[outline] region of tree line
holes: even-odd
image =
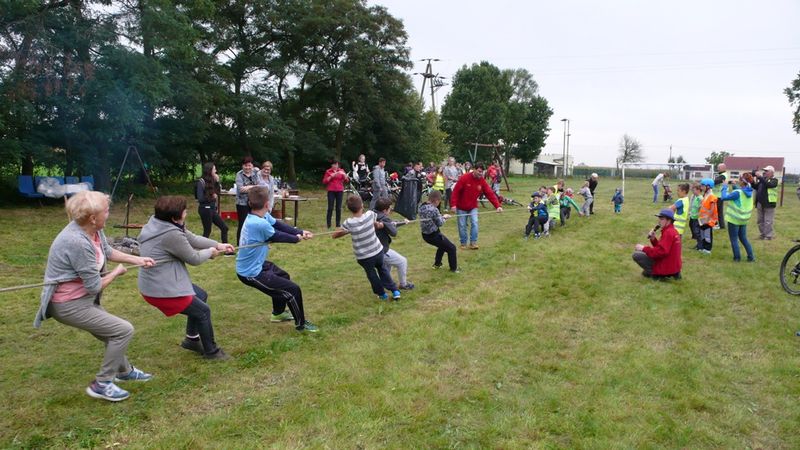
[[[350,161],[363,152],[371,162],[382,156],[397,164],[413,160],[440,160],[451,152],[466,158],[465,140],[502,140],[511,151],[529,162],[539,153],[546,137],[550,110],[527,71],[502,71],[487,63],[465,66],[456,75],[451,96],[444,102],[442,118],[425,109],[407,71],[412,67],[404,25],[384,8],[358,0],[190,0],[0,0],[0,170],[6,174],[32,174],[38,167],[61,168],[65,175],[94,174],[98,188],[107,188],[127,149],[134,145],[155,178],[192,175],[200,162],[214,161],[224,169],[236,169],[244,156],[271,160],[291,182],[306,174],[315,178],[331,159]]]

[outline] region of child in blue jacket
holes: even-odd
[[[623,196],[620,188],[616,188],[615,192],[611,200],[614,205],[614,212],[617,213],[621,213],[621,209],[622,205],[624,202],[624,198]]]
[[[525,229],[525,239],[528,239],[532,229],[534,230],[535,238],[539,238],[541,231],[546,223],[548,222],[549,218],[547,210],[547,205],[541,201],[541,194],[538,192],[534,192],[532,196],[532,200],[528,207],[530,214],[529,220]]]

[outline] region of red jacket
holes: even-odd
[[[499,201],[489,186],[483,178],[476,178],[472,172],[467,172],[459,178],[452,193],[451,200],[451,205],[461,210],[468,211],[478,207],[478,199],[481,194],[485,195],[490,202],[497,208],[501,206]]]
[[[680,272],[682,267],[681,250],[681,238],[673,224],[669,224],[662,230],[660,239],[651,238],[651,242],[652,246],[645,246],[642,251],[653,260],[652,276],[665,276],[674,275]]]
[[[343,172],[337,172],[342,169],[336,169],[335,173],[333,168],[329,168],[325,173],[323,177],[322,182],[327,185],[327,191],[334,192],[341,192],[345,189],[343,183],[349,181],[349,177]]]

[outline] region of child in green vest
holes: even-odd
[[[702,194],[702,189],[699,183],[695,183],[691,186],[692,194],[689,211],[689,224],[692,235],[692,239],[697,241],[696,247],[693,249],[698,250],[702,249],[699,219],[699,212],[702,202],[703,195]]]

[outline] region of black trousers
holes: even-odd
[[[445,209],[450,209],[452,205],[451,206],[450,202],[452,195],[452,188],[447,188],[445,191]],[[797,195],[800,196],[800,194]]]
[[[534,216],[530,216],[528,223],[525,229],[525,235],[529,236],[532,229],[535,234],[539,234],[542,230],[544,225],[548,220],[548,216],[540,216],[536,215]]]
[[[272,314],[277,315],[283,313],[288,306],[294,318],[296,328],[305,324],[305,320],[303,304],[302,292],[299,286],[291,281],[288,273],[276,265],[269,261],[265,261],[262,266],[262,270],[256,277],[244,277],[237,274],[240,281],[247,285],[257,289],[271,297],[273,305],[273,310]]]
[[[724,201],[720,198],[718,198],[717,204],[718,218],[719,222],[718,223],[720,229],[724,229],[726,228],[725,224],[724,215]]]
[[[570,218],[571,214],[571,209],[568,205],[567,207],[561,207],[560,210],[560,226],[564,226],[566,224],[566,220]],[[590,205],[590,211],[593,206],[594,202]]]
[[[589,206],[589,214],[594,214],[593,210],[594,204],[596,202],[592,202]],[[592,190],[590,191],[593,197],[594,197],[594,191]]]
[[[248,205],[238,205],[237,203],[236,208],[238,219],[238,224],[236,238],[236,246],[238,247],[240,244],[240,237],[244,222],[248,214],[250,213],[251,209]]]
[[[398,289],[392,278],[388,267],[383,264],[385,254],[381,252],[371,257],[357,260],[358,264],[362,266],[370,283],[372,289],[375,294],[380,296],[385,293],[384,288],[392,292]]]
[[[340,227],[341,221],[342,200],[343,196],[343,192],[341,191],[337,192],[329,191],[327,193],[327,210],[326,219],[327,227],[331,229],[331,222],[334,206],[336,214],[335,220],[336,227]]]
[[[198,208],[198,212],[200,216],[203,228],[203,237],[208,238],[211,233],[212,223],[220,229],[221,233],[221,243],[228,243],[228,227],[217,211],[216,205],[200,205]]]
[[[442,233],[438,231],[430,234],[422,234],[423,240],[433,246],[437,247],[434,264],[441,267],[443,256],[447,252],[450,271],[456,271],[458,267],[457,260],[457,253],[456,246],[450,241]]]
[[[212,354],[216,352],[218,348],[214,338],[214,333],[211,318],[211,310],[207,303],[208,293],[195,284],[191,284],[195,293],[191,303],[180,313],[187,316],[186,336],[195,336],[199,335],[205,354]]]

